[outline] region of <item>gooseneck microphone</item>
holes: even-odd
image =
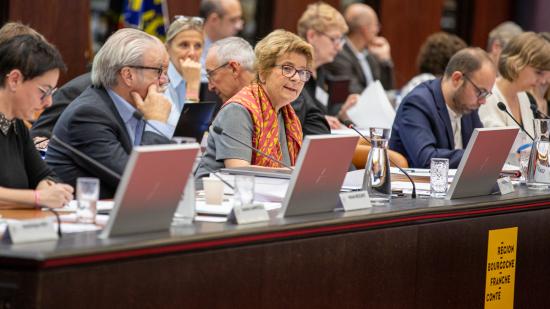
[[[525,129],[523,125],[519,123],[507,109],[506,105],[502,102],[498,102],[497,105],[497,106],[499,109],[507,114],[520,128],[533,142],[534,140],[534,139]]]
[[[233,140],[257,153],[258,153],[271,160],[278,163],[283,166],[289,169],[290,170],[294,170],[294,168],[279,160],[270,155],[269,155],[262,151],[256,148],[250,146],[227,133],[221,128],[214,125],[213,130],[214,132],[219,135],[224,135]]]
[[[80,159],[89,163],[95,168],[99,169],[103,172],[107,174],[111,177],[116,179],[120,182],[121,176],[115,172],[96,160],[87,155],[70,145],[64,142],[55,135],[51,135],[51,140],[57,143],[63,147],[71,152],[72,154]]]
[[[169,140],[171,140],[171,138],[167,136],[157,128],[153,125],[146,119],[144,118],[144,114],[140,111],[136,109],[133,114],[133,118],[134,117],[139,120],[141,120],[145,122],[146,126],[150,126],[153,129],[160,135],[164,137]]]
[[[410,175],[402,168],[397,164],[391,160],[388,155],[388,158],[391,164],[392,164],[400,170],[409,180],[412,185],[412,187],[411,198],[416,198],[416,187],[415,183]],[[372,146],[370,139],[363,135],[353,124],[349,124],[348,127],[349,128],[353,130],[360,136],[371,146]]]

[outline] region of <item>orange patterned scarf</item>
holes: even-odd
[[[279,160],[283,160],[282,155],[279,138],[279,127],[277,114],[265,92],[261,86],[255,82],[240,91],[223,105],[224,106],[230,103],[236,103],[241,105],[249,111],[252,119],[254,130],[252,137],[252,146],[274,157]],[[303,137],[301,125],[299,120],[293,108],[288,104],[281,108],[283,114],[287,143],[291,165],[295,165],[296,159],[300,150]],[[260,154],[253,152],[251,164],[268,167],[281,167],[278,163],[274,162]]]

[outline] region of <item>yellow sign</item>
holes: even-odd
[[[500,309],[513,308],[514,300],[514,291],[516,263],[517,239],[518,227],[493,230],[489,231],[486,277],[485,298],[485,309],[489,309],[496,308]]]

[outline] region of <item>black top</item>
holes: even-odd
[[[32,141],[27,128],[21,120],[16,120],[5,135],[0,130],[0,186],[9,188],[20,189],[34,189],[40,181],[49,176],[53,177],[54,175],[52,171],[41,158]]]

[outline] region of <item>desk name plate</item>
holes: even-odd
[[[3,237],[7,240],[14,244],[32,242],[51,240],[57,240],[59,237],[55,230],[53,222],[51,218],[39,218],[41,219],[21,220],[7,220],[7,227]]]
[[[370,208],[372,207],[369,196],[368,192],[364,190],[360,191],[343,192],[339,195],[345,212],[346,211],[350,211]]]

